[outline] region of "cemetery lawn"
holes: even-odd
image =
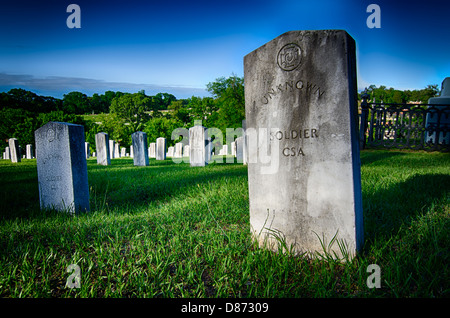
[[[247,167],[240,164],[213,163],[205,167],[190,167],[187,163],[176,164],[170,160],[161,162],[151,159],[148,167],[135,167],[129,158],[112,159],[112,166],[98,166],[95,159],[88,159],[88,172],[91,212],[74,217],[52,211],[40,211],[39,207],[36,160],[27,160],[14,164],[5,160],[0,160],[0,297],[258,297],[449,297],[450,154],[397,151],[362,151],[361,156],[362,187],[365,230],[365,244],[363,252],[351,261],[341,262],[333,259],[325,252],[312,258],[291,254],[288,247],[284,253],[276,253],[256,247],[250,239],[248,202]],[[72,272],[66,270],[71,263],[80,267],[80,288],[65,288]],[[380,288],[368,288],[376,280],[367,269],[371,263],[380,267]]]

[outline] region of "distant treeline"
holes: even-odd
[[[374,85],[369,86],[367,89],[371,100],[377,103],[405,103],[414,102],[427,103],[429,98],[434,97],[439,93],[438,85],[436,84],[434,85],[429,85],[425,88],[420,90],[399,90],[392,88],[388,88],[382,85],[378,88]]]
[[[195,120],[202,120],[202,124],[206,127],[214,127],[219,129],[225,134],[226,128],[236,128],[241,127],[242,121],[245,117],[244,84],[244,79],[233,75],[227,78],[223,77],[217,79],[206,86],[212,97],[194,97],[178,100],[174,95],[166,93],[159,93],[154,96],[147,96],[143,90],[136,93],[129,93],[108,91],[103,94],[94,94],[90,97],[80,92],[70,92],[61,99],[38,95],[30,91],[18,88],[5,92],[0,93],[0,152],[4,149],[9,138],[17,138],[22,148],[27,144],[34,144],[34,131],[49,121],[69,122],[83,125],[85,129],[86,139],[91,145],[91,149],[95,149],[95,134],[99,132],[107,132],[113,140],[128,148],[131,143],[131,134],[136,131],[145,131],[151,143],[159,137],[165,137],[171,146],[178,140],[171,140],[171,133],[176,128],[188,128],[193,126]],[[409,91],[402,91],[382,86],[378,87],[372,85],[367,89],[372,101],[388,103],[427,102],[430,97],[436,96],[439,91],[437,85],[428,85],[425,89]]]

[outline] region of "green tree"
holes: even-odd
[[[85,114],[91,112],[91,108],[90,101],[86,94],[79,92],[75,91],[64,95],[63,99],[62,108],[63,106],[63,111],[70,114]]]
[[[183,124],[187,124],[189,121],[190,116],[188,107],[187,106],[182,100],[175,100],[177,101],[172,101],[168,108],[171,111],[171,115],[179,121],[183,123]]]
[[[172,145],[176,142],[171,140],[172,132],[177,128],[183,127],[183,123],[175,118],[157,117],[158,118],[153,118],[147,122],[144,130],[147,134],[149,142],[155,142],[157,138],[162,137],[166,138],[168,145]]]
[[[128,123],[116,113],[112,112],[113,113],[100,115],[101,120],[102,124],[94,130],[98,132],[105,132],[109,134],[109,139],[114,140],[122,146],[127,147],[131,145],[131,134],[135,132],[131,125]]]
[[[187,107],[189,111],[190,115],[191,125],[193,125],[193,120],[202,120],[204,125],[207,127],[215,127],[218,116],[218,109],[219,109],[218,105],[212,97],[198,97],[192,96],[188,101]]]
[[[144,123],[147,122],[150,116],[147,111],[151,102],[149,98],[142,93],[138,93],[132,94],[127,93],[121,96],[113,98],[110,108],[111,114],[115,114],[118,118],[122,119],[124,124],[128,124],[133,132],[143,130],[144,128]]]
[[[241,127],[242,121],[245,117],[244,83],[244,79],[233,75],[234,76],[227,78],[222,77],[215,80],[217,81],[208,84],[207,89],[213,96],[215,98],[215,102],[218,108],[218,116],[215,125],[224,132],[226,128],[236,128]]]

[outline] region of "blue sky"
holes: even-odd
[[[44,1],[0,0],[0,91],[7,91],[14,87],[21,87],[42,95],[60,97],[71,91],[81,91],[90,96],[107,90],[133,92],[144,89],[148,95],[164,92],[173,93],[178,99],[193,96],[209,96],[205,86],[219,77],[233,75],[243,76],[243,57],[272,39],[289,30],[344,29],[356,40],[357,50],[358,88],[363,89],[371,84],[404,89],[420,89],[429,84],[441,84],[442,80],[450,75],[450,1],[438,1],[336,0],[332,1],[276,0],[143,1],[48,0]],[[69,29],[66,24],[68,4],[77,3],[81,9],[81,29]],[[378,4],[381,12],[381,28],[367,28],[366,21],[370,13],[365,11],[370,3]]]

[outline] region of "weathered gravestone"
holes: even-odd
[[[85,142],[85,154],[87,160],[90,156],[90,144],[87,142]]]
[[[109,151],[110,159],[114,159],[115,157],[115,141],[113,140],[109,140]]]
[[[33,148],[32,144],[27,144],[26,147],[26,159],[33,159]]]
[[[156,160],[165,160],[166,158],[166,138],[160,137],[156,139]]]
[[[294,31],[285,33],[245,56],[244,61],[246,132],[248,140],[248,173],[251,231],[261,245],[266,244],[269,248],[277,249],[280,237],[284,238],[288,247],[294,246],[294,251],[311,253],[323,252],[322,244],[332,256],[342,257],[341,242],[351,257],[363,244],[363,228],[359,153],[355,56],[355,42],[345,31],[335,30],[319,31]]]
[[[120,144],[116,142],[114,148],[114,158],[118,158],[122,157],[120,155]]]
[[[156,143],[150,143],[149,150],[149,157],[152,158],[156,158]]]
[[[10,160],[11,158],[11,156],[10,147],[6,146],[8,147],[5,147],[5,159]]]
[[[236,156],[236,142],[234,141],[232,142],[231,143],[231,155]]]
[[[223,155],[228,155],[229,153],[228,145],[226,144],[224,144],[222,150],[223,148]]]
[[[189,136],[190,156],[189,154],[190,162],[190,166],[205,166],[208,162],[209,157],[207,154],[208,148],[206,147],[208,143],[207,144],[206,128],[200,125],[195,125],[189,129]]]
[[[121,150],[120,155],[122,157],[126,157],[126,148],[125,147],[121,147],[120,152]]]
[[[173,157],[174,155],[174,148],[175,147],[172,146],[168,147],[167,156],[168,157]]]
[[[243,159],[244,153],[243,155],[244,141],[244,137],[242,136],[237,138],[236,137],[235,143],[236,147],[236,153],[237,163],[243,163]]]
[[[180,142],[175,144],[174,153],[174,158],[182,158],[183,154],[183,144]]]
[[[21,159],[19,145],[18,140],[15,138],[11,138],[8,140],[10,152],[10,156],[11,162],[16,163],[21,162]]]
[[[133,161],[135,166],[148,166],[149,164],[147,141],[147,134],[144,132],[139,131],[132,134],[132,141],[134,154]]]
[[[185,145],[183,149],[183,156],[185,157],[189,157],[190,153],[190,147],[189,145]]]
[[[107,133],[101,132],[95,135],[97,160],[97,164],[102,165],[110,165],[110,161],[109,140],[109,136]]]
[[[72,214],[83,211],[89,211],[89,191],[85,147],[84,130],[83,126],[68,123],[56,122],[50,122],[35,131],[37,167],[39,190],[40,204],[41,208],[53,208],[57,210],[64,211]]]
[[[428,104],[434,104],[427,109],[431,112],[427,114],[426,119],[426,127],[427,131],[426,138],[426,142],[429,143],[445,145],[450,148],[450,106],[450,77],[446,77],[443,81],[441,85],[441,91],[440,96],[431,98],[428,100]]]

